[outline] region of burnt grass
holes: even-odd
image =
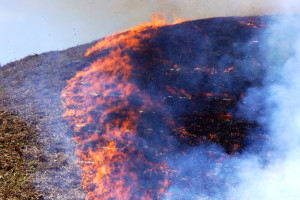
[[[7,64],[0,68],[0,194],[0,199],[6,200],[13,199],[40,199],[77,200],[85,198],[85,193],[81,186],[80,170],[75,162],[75,150],[76,146],[70,137],[64,136],[68,129],[67,122],[61,117],[64,110],[62,106],[61,92],[67,84],[67,80],[75,76],[76,72],[80,71],[101,56],[105,56],[108,52],[100,52],[89,57],[84,57],[85,51],[96,43],[95,42],[75,47],[62,51],[55,51],[36,55],[32,55],[20,60]],[[235,23],[240,20],[248,20],[248,18],[227,18],[231,20],[202,20],[184,23],[183,28],[174,29],[178,34],[177,38],[165,37],[171,41],[181,42],[180,34],[186,35],[184,27],[193,27],[203,35],[201,39],[205,40],[211,37],[220,37],[220,43],[216,44],[214,50],[208,45],[196,50],[206,52],[205,57],[217,59],[221,62],[224,57],[218,56],[227,53],[226,44],[238,46],[234,42],[236,33],[229,24],[234,22],[238,28],[242,25]],[[236,55],[241,65],[252,63],[254,58],[244,53],[241,57],[234,49],[230,49],[232,54],[229,66],[235,65]],[[252,29],[248,27],[249,31],[244,31],[240,42],[250,44]],[[182,54],[188,60],[190,48],[177,56],[174,63],[180,63]],[[172,48],[165,44],[166,38],[164,41],[154,40],[153,45],[157,42],[166,46],[157,46],[163,49]],[[195,43],[193,38],[186,37],[184,41],[186,45]],[[210,27],[205,35],[201,29],[205,29],[205,26]],[[171,34],[170,28],[164,28],[166,33]],[[200,59],[198,56],[192,55],[194,59]],[[217,30],[222,25],[222,32]],[[213,26],[205,25],[214,22]],[[208,35],[212,31],[216,35]],[[148,50],[144,49],[146,55]],[[202,44],[200,38],[198,42]],[[249,35],[243,34],[249,32]]]

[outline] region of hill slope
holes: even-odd
[[[67,85],[66,81],[74,77],[77,72],[88,66],[100,57],[106,56],[110,50],[95,53],[88,57],[84,57],[85,51],[97,43],[91,43],[58,52],[51,52],[38,55],[29,56],[21,60],[6,65],[0,68],[0,122],[3,126],[0,130],[0,145],[4,147],[0,151],[1,159],[0,172],[1,180],[5,183],[0,188],[1,199],[83,199],[85,195],[80,183],[80,170],[74,162],[74,154],[75,145],[70,138],[66,138],[64,134],[68,129],[67,124],[61,117],[63,112],[61,92]],[[159,37],[143,42],[152,48],[146,48],[136,54],[132,54],[136,65],[145,64],[145,71],[137,69],[135,78],[142,88],[155,87],[160,87],[165,76],[153,72],[163,65],[166,71],[168,64],[152,59],[157,55],[166,58],[177,64],[185,64],[189,67],[195,67],[194,71],[200,74],[211,73],[212,68],[217,68],[223,72],[230,71],[232,66],[241,66],[237,73],[227,77],[242,76],[246,79],[237,78],[237,84],[241,83],[245,84],[238,89],[229,91],[240,97],[240,90],[245,91],[250,85],[260,84],[264,69],[271,63],[264,63],[257,44],[262,38],[261,34],[265,27],[260,25],[268,22],[268,17],[243,17],[239,18],[222,18],[192,21],[160,28],[158,32]],[[235,149],[230,129],[220,141],[231,154]],[[212,106],[221,105],[218,100],[226,96],[214,96],[207,92],[204,100],[202,93],[200,101],[214,100]],[[217,131],[221,132],[232,122],[223,116],[226,122],[221,122]],[[199,131],[199,127],[191,127],[190,131],[194,131],[197,137],[207,131],[206,129]],[[170,105],[177,104],[181,106],[186,103],[181,100],[170,100]],[[198,125],[205,126],[209,130],[215,128],[205,122],[197,121]],[[198,121],[186,116],[187,121],[180,121],[177,123],[192,124],[191,120]],[[192,110],[197,111],[197,100],[192,105]],[[205,84],[209,84],[212,79],[207,76]],[[209,107],[205,112],[209,114],[214,107]],[[146,68],[150,62],[155,69]],[[206,87],[207,90],[213,90],[214,86]],[[238,143],[243,144],[242,138],[238,138]],[[246,69],[259,68],[261,69],[252,71]],[[204,62],[209,66],[199,65]],[[181,78],[172,74],[170,77]],[[250,68],[242,68],[242,66],[250,66]],[[172,78],[167,84],[172,84]],[[172,93],[172,90],[162,91]],[[246,76],[248,72],[252,76]],[[194,140],[188,137],[189,141]],[[179,131],[179,136],[183,133]],[[231,138],[229,142],[226,138]],[[239,126],[243,126],[242,122]]]

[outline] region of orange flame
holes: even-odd
[[[76,154],[78,158],[77,164],[82,168],[82,181],[83,187],[87,193],[86,200],[93,200],[98,199],[105,200],[121,199],[126,200],[141,200],[162,199],[165,195],[170,183],[171,176],[174,171],[161,159],[147,157],[142,142],[139,138],[138,120],[142,118],[143,114],[160,108],[159,102],[152,102],[151,97],[146,94],[132,81],[134,76],[134,66],[130,56],[144,47],[142,41],[155,37],[155,30],[159,27],[169,25],[161,15],[154,15],[152,23],[147,23],[123,32],[120,32],[101,40],[97,44],[86,51],[85,57],[100,57],[89,66],[77,73],[75,77],[69,80],[67,85],[62,94],[65,111],[63,117],[69,121],[69,128],[72,132],[72,136],[77,145]],[[175,131],[182,138],[198,138],[198,135],[194,134],[180,124],[178,126],[171,116],[166,116],[166,123],[171,127],[181,126]],[[177,96],[182,99],[194,100],[198,97],[186,89],[165,86],[166,91],[170,94]],[[217,99],[236,101],[237,97],[234,95],[202,91],[201,96],[204,100]],[[192,73],[202,72],[211,75],[219,74],[218,68],[198,65],[193,68]],[[219,142],[221,134],[212,132],[203,139]],[[222,113],[217,117],[221,120],[229,122],[233,120],[233,116],[229,113]],[[261,28],[252,20],[245,22],[240,20],[241,24],[255,28]],[[180,71],[179,65],[173,65],[164,60],[165,64],[173,67],[172,71]],[[225,73],[234,70],[235,65],[223,71]],[[132,105],[132,98],[141,102],[137,105]],[[157,174],[157,180],[149,180],[152,174]],[[233,147],[233,151],[237,151],[241,147],[237,144]],[[177,20],[174,24],[183,22],[183,20]],[[152,184],[143,184],[145,180]],[[108,53],[101,57],[102,52]]]
[[[62,93],[64,101],[65,112],[63,117],[69,120],[70,129],[73,129],[73,138],[78,145],[76,153],[79,159],[78,163],[82,170],[82,180],[83,186],[87,193],[86,200],[98,199],[104,200],[117,199],[122,199],[126,200],[137,199],[142,200],[161,199],[168,185],[168,166],[162,162],[152,162],[148,160],[138,146],[137,135],[137,120],[141,114],[140,110],[151,110],[153,104],[146,95],[141,92],[137,86],[129,81],[132,74],[132,69],[130,57],[126,51],[134,51],[140,49],[140,40],[152,37],[151,33],[145,33],[146,30],[154,29],[167,24],[166,20],[159,15],[155,15],[151,24],[144,24],[125,32],[121,32],[101,40],[94,46],[86,51],[85,56],[89,56],[105,49],[109,49],[109,54],[97,60],[83,70],[77,73],[75,77],[68,81],[68,84]],[[163,175],[154,188],[145,188],[140,184],[139,175],[135,172],[143,169],[145,172],[150,171],[157,171]],[[134,96],[142,100],[143,105],[139,106],[131,106],[129,96]],[[182,95],[191,96],[184,91],[181,91]]]
[[[259,28],[261,28],[265,26],[264,24],[260,24],[258,23],[254,20],[249,20],[245,21],[239,21],[239,23],[250,27],[258,29]]]
[[[223,71],[225,73],[229,72],[235,69],[235,66],[231,66],[233,67],[228,68]]]

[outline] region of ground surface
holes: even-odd
[[[80,185],[80,172],[74,161],[74,143],[64,136],[66,124],[60,117],[63,111],[61,103],[60,94],[61,90],[65,87],[66,81],[75,75],[76,71],[80,70],[89,63],[83,55],[88,47],[94,44],[90,44],[76,47],[60,52],[51,52],[39,55],[34,55],[4,66],[0,70],[0,164],[0,199],[6,200],[13,199],[84,199],[84,194]]]
[[[83,56],[87,49],[95,44],[94,42],[86,45],[79,46],[63,51],[46,53],[39,55],[29,56],[21,60],[6,65],[0,68],[0,183],[0,199],[6,200],[13,199],[38,199],[77,200],[84,199],[85,195],[80,183],[80,171],[75,162],[74,153],[75,145],[70,138],[66,137],[67,123],[61,117],[63,113],[62,100],[60,95],[68,80],[85,67],[95,60],[97,56],[87,57]],[[197,23],[189,22],[184,25],[188,27],[193,27],[195,34],[201,33],[203,41],[198,41],[199,45],[193,45],[195,41],[188,37],[184,38],[183,44],[187,45],[189,51],[183,51],[177,55],[174,47],[170,46],[160,46],[166,42],[178,41],[172,45],[180,45],[184,29],[176,29],[176,38],[168,37],[169,28],[161,29],[167,36],[149,42],[162,48],[162,52],[171,52],[170,54],[175,55],[178,63],[183,62],[181,55],[188,60],[190,56],[189,52],[195,49],[205,53],[204,58],[214,58],[222,60],[221,55],[227,50],[218,47],[228,45],[232,46],[236,45],[234,38],[236,34],[227,23],[217,20],[215,26],[204,25],[211,21],[205,21]],[[254,62],[251,56],[245,54],[237,54],[232,50],[232,63],[239,59],[241,68],[246,65],[245,61]],[[210,48],[208,36],[212,37],[211,42],[216,35],[219,37],[218,43],[214,44],[215,49],[206,49]],[[241,35],[240,42],[247,42],[254,36],[246,32]],[[218,23],[222,24],[223,30],[229,30],[226,34],[218,31]],[[236,25],[236,30],[245,30],[240,26],[249,26],[242,23]],[[202,32],[200,26],[206,26],[210,28]],[[202,62],[197,54],[193,58]],[[206,63],[209,65],[217,60],[213,60]],[[250,31],[256,29],[255,27],[248,27]],[[149,54],[146,48],[143,55]],[[206,42],[207,46],[200,46]],[[228,68],[226,64],[224,71]],[[162,65],[158,62],[157,66]]]

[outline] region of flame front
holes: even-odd
[[[240,63],[222,61],[226,54],[244,59],[243,53],[230,55],[232,48],[239,45],[233,44],[234,40],[229,40],[224,42],[224,38],[232,37],[232,33],[249,33],[260,30],[264,25],[254,20],[232,21],[232,25],[237,31],[230,30],[227,37],[223,36],[226,32],[216,31],[212,40],[208,37],[208,32],[215,24],[202,22],[197,27],[187,23],[183,24],[183,29],[177,27],[173,34],[162,34],[170,31],[169,27],[161,27],[169,24],[161,17],[156,15],[152,23],[142,25],[125,32],[121,32],[101,40],[86,52],[87,60],[98,58],[71,79],[62,93],[65,112],[63,117],[69,121],[69,130],[77,145],[76,153],[78,158],[77,164],[82,168],[82,180],[83,186],[87,193],[86,200],[98,199],[105,200],[142,200],[163,199],[166,195],[170,199],[176,199],[174,194],[168,190],[177,180],[185,186],[190,184],[184,169],[175,165],[189,150],[187,145],[194,146],[209,142],[214,142],[222,145],[229,154],[237,152],[242,148],[242,142],[248,127],[255,126],[252,122],[237,120],[234,111],[235,106],[242,97],[249,83],[243,76],[243,69]],[[195,175],[200,179],[214,181],[217,175],[213,173],[213,169],[200,170]],[[261,66],[260,61],[254,56],[247,59],[254,69]],[[211,160],[219,165],[223,160],[213,156]],[[249,43],[251,48],[255,49],[258,39]],[[227,86],[233,83],[240,89],[232,89]],[[231,26],[220,26],[220,30],[224,29]],[[212,26],[206,31],[205,26]],[[190,30],[189,34],[185,34],[186,30]],[[248,42],[241,39],[236,41]],[[171,158],[175,162],[169,162]],[[178,20],[175,24],[182,22]]]
[[[109,54],[104,57],[99,59],[83,70],[77,73],[75,77],[68,81],[68,85],[62,93],[66,110],[63,117],[69,120],[72,131],[73,137],[77,144],[77,149],[78,163],[82,169],[82,178],[83,186],[87,193],[86,199],[99,199],[103,200],[120,199],[140,199],[144,200],[149,199],[160,199],[162,196],[168,184],[167,172],[167,167],[166,163],[149,161],[144,154],[139,140],[137,136],[137,120],[142,110],[149,110],[154,106],[147,95],[143,94],[135,84],[130,82],[130,76],[132,76],[132,69],[130,57],[126,51],[134,51],[139,49],[141,39],[153,37],[150,33],[146,34],[142,32],[167,24],[157,16],[152,24],[144,25],[134,28],[126,32],[117,34],[100,41],[86,52],[86,57],[98,51],[111,48]],[[141,180],[149,178],[153,170],[160,175],[157,182],[149,184],[141,183]],[[136,101],[142,102],[138,105],[133,105],[131,102],[132,97]]]

